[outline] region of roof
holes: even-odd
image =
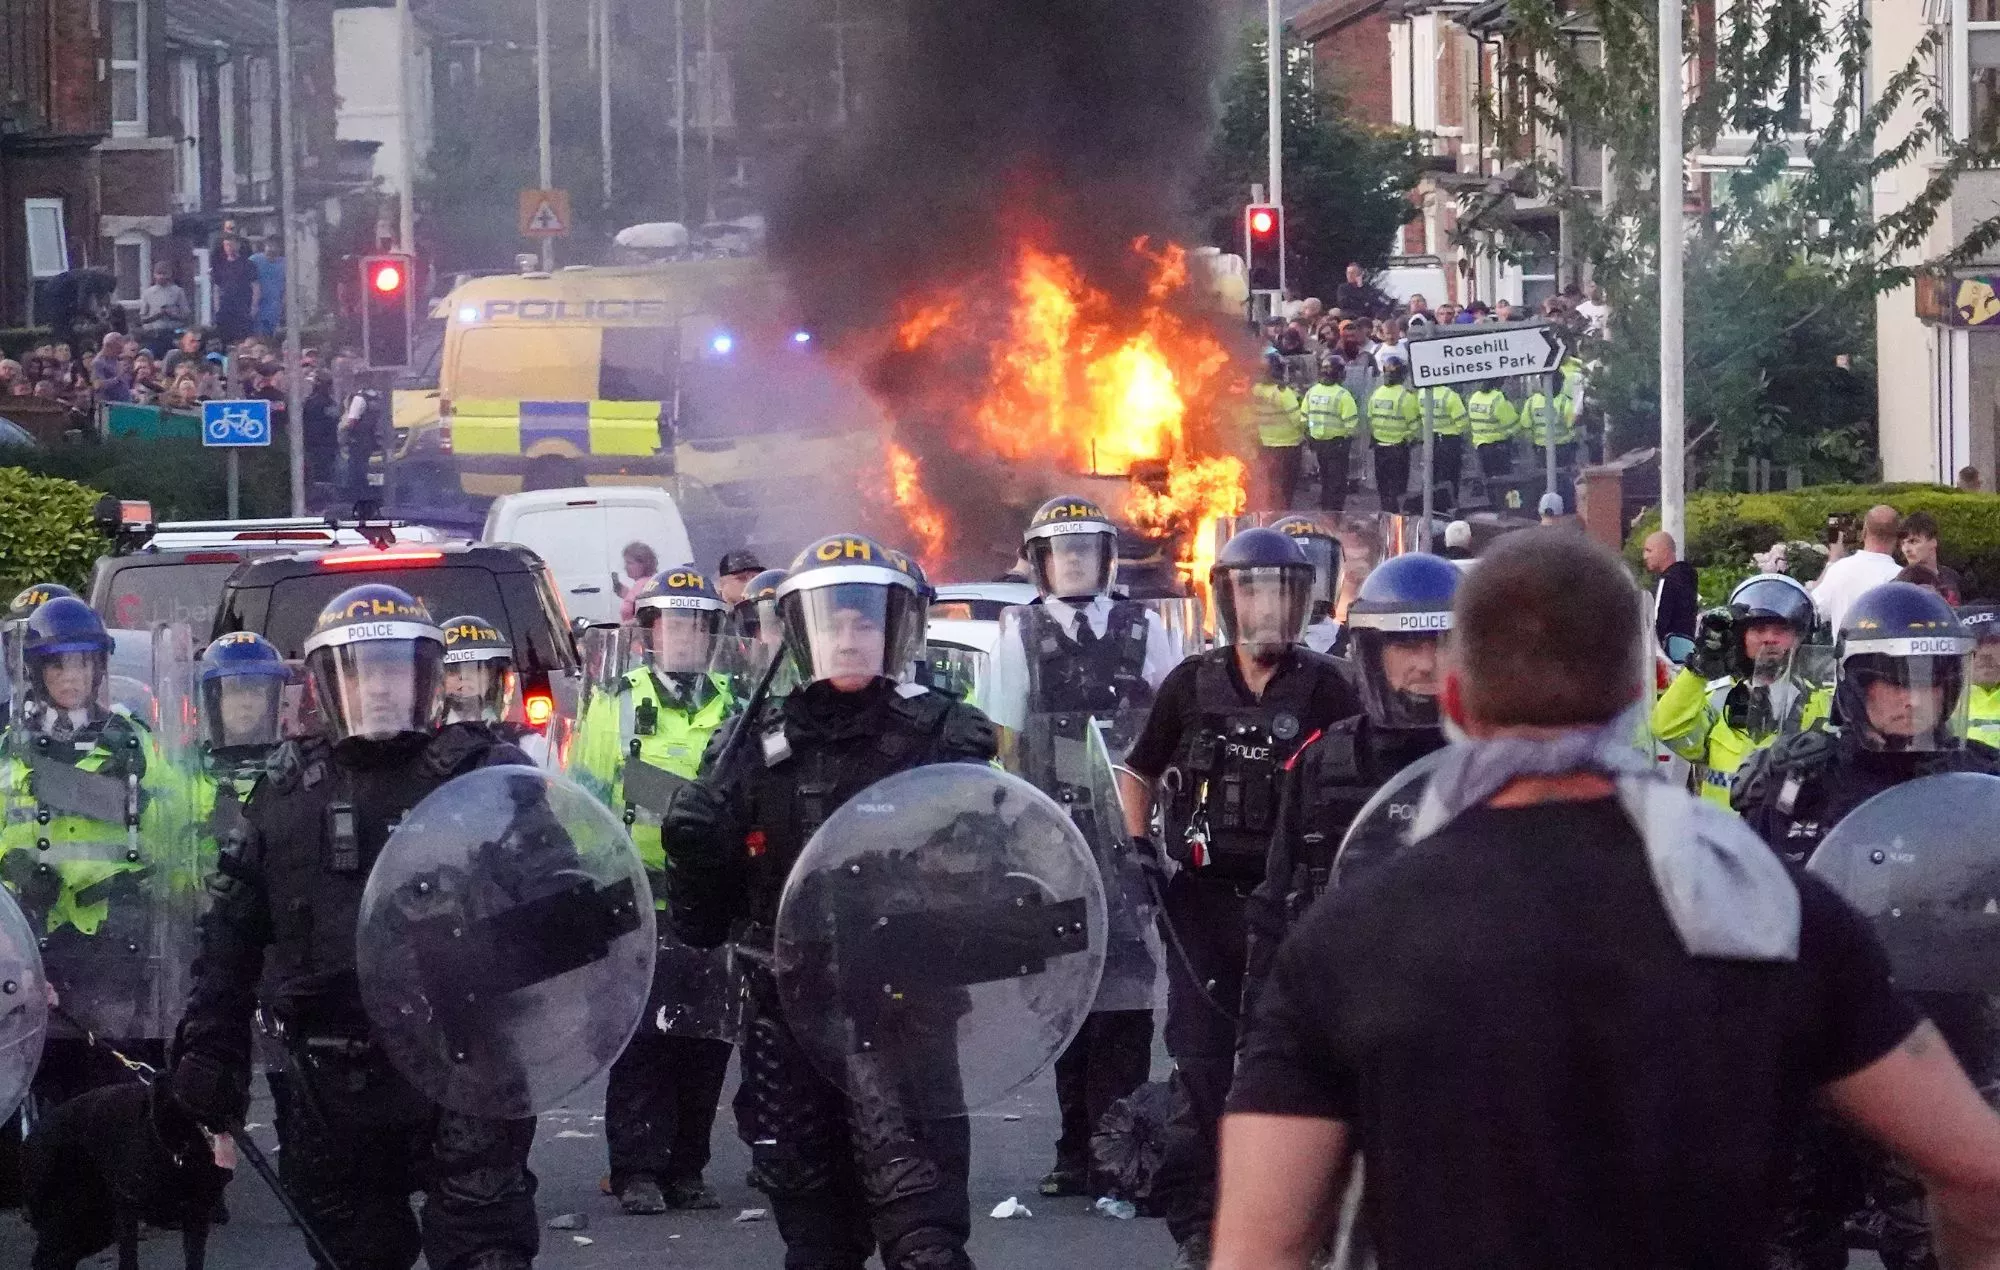
[[[1390,4],[1392,0],[1317,0],[1301,11],[1291,21],[1292,29],[1305,41],[1314,42]]]
[[[271,46],[277,45],[276,5],[270,0],[161,0],[158,12],[167,44],[217,48]],[[295,18],[292,31],[295,42],[311,45],[325,45],[329,33],[316,29],[315,24]]]

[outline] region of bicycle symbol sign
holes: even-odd
[[[266,447],[272,444],[271,402],[262,400],[228,400],[203,402],[202,425],[203,444],[207,447]]]

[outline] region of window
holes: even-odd
[[[258,57],[250,59],[247,65],[249,122],[251,199],[261,203],[274,197],[274,144],[277,119],[271,59]]]
[[[1967,140],[1992,142],[2000,128],[2000,0],[1967,0],[1966,61],[1967,93],[1966,118]]]
[[[53,277],[69,270],[64,204],[62,198],[30,198],[24,200],[30,276],[37,278]]]
[[[201,66],[194,57],[183,56],[177,60],[175,71],[177,130],[177,153],[175,195],[176,207],[182,211],[192,211],[200,206],[202,190],[201,138]]]
[[[109,64],[113,130],[119,136],[143,136],[147,133],[145,0],[110,0],[110,59]]]
[[[115,298],[122,304],[137,306],[141,290],[148,284],[150,271],[150,240],[143,235],[131,234],[118,237],[113,244],[113,261],[116,284]]]

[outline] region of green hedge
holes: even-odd
[[[108,441],[32,450],[0,450],[0,460],[40,474],[83,483],[125,499],[148,499],[158,520],[220,519],[227,514],[226,451],[204,448],[197,438],[115,438]],[[241,513],[245,518],[289,515],[289,477],[284,445],[241,451]]]
[[[7,595],[36,582],[57,581],[81,592],[94,562],[110,545],[93,523],[93,508],[100,496],[99,492],[67,480],[33,475],[19,468],[0,468],[0,587]]]
[[[1962,574],[1966,599],[2000,597],[2000,494],[1967,493],[1927,484],[1893,484],[1868,486],[1838,485],[1767,494],[1705,493],[1692,495],[1687,505],[1687,558],[1698,567],[1703,603],[1721,603],[1735,583],[1757,569],[1750,557],[1781,541],[1792,543],[1787,572],[1805,582],[1814,579],[1824,564],[1824,553],[1808,549],[1822,543],[1827,516],[1845,513],[1858,520],[1869,508],[1886,502],[1905,515],[1920,510],[1930,513],[1939,524],[1941,561]],[[1656,508],[1641,517],[1628,537],[1627,554],[1636,565],[1644,538],[1660,526]]]

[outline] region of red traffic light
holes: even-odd
[[[375,266],[370,275],[371,283],[375,290],[384,294],[396,292],[403,286],[404,279],[402,267],[394,261],[386,261]]]
[[[1271,233],[1276,227],[1276,218],[1273,212],[1267,208],[1258,208],[1251,211],[1249,222],[1252,232],[1258,235],[1265,235]]]

